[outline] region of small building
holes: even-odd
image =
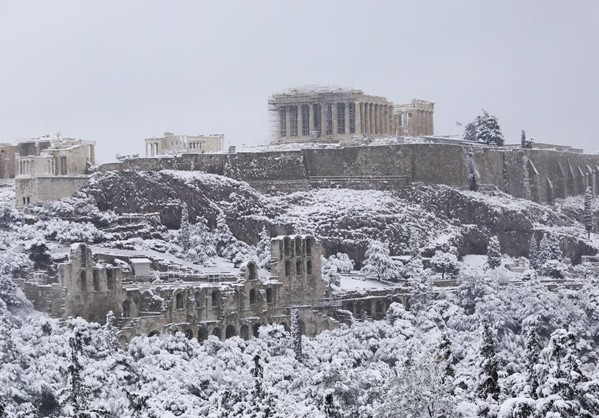
[[[388,136],[395,135],[395,126],[393,116],[393,104],[386,97],[366,95],[362,90],[313,86],[309,86],[301,88],[293,88],[281,93],[274,94],[269,100],[269,111],[274,121],[272,128],[273,144],[303,142],[337,142],[357,136]]]
[[[224,134],[198,135],[176,135],[171,132],[165,132],[163,137],[155,137],[145,139],[146,157],[153,157],[171,154],[184,153],[199,154],[211,152],[219,152],[223,151],[224,143]]]
[[[38,201],[52,201],[71,196],[87,181],[90,166],[95,165],[95,142],[58,136],[52,137],[48,135],[38,138],[19,141],[16,146],[15,161],[15,182],[16,202],[17,206],[22,206]]]
[[[394,117],[398,136],[416,137],[421,136],[429,136],[434,135],[434,120],[433,116],[434,110],[434,103],[432,102],[414,98],[410,104],[399,105],[395,107]]]

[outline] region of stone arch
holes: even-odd
[[[219,307],[220,303],[220,291],[218,290],[213,290],[211,293],[211,307],[215,309]]]
[[[100,272],[96,269],[94,269],[92,273],[93,277],[92,281],[93,283],[93,290],[96,291],[100,291],[100,279],[99,274]]]
[[[299,259],[297,260],[296,261],[296,275],[301,276],[302,274],[302,261],[303,260]]]
[[[234,325],[229,325],[226,327],[225,334],[225,338],[227,339],[233,337],[237,335],[237,331]]]
[[[81,271],[80,274],[80,288],[82,292],[86,292],[87,290],[87,275],[86,271]]]
[[[267,288],[266,291],[266,295],[267,303],[269,304],[274,303],[274,293],[272,288]]]
[[[312,250],[313,240],[311,237],[307,237],[305,241],[305,250],[306,256],[310,257],[312,254]]]
[[[379,316],[384,316],[385,312],[384,306],[384,302],[381,300],[377,300],[375,304],[375,311],[378,317]]]
[[[300,257],[301,256],[303,252],[302,247],[302,240],[299,236],[294,239],[295,255],[296,257]]]
[[[193,333],[192,329],[188,328],[184,330],[184,334],[187,339],[191,340],[193,337]]]
[[[240,327],[240,334],[241,338],[245,340],[249,340],[250,338],[249,328],[247,324],[246,326],[245,324]]]
[[[284,251],[284,255],[287,256],[291,256],[291,239],[288,237],[284,237],[283,241]]]
[[[203,296],[201,291],[196,291],[194,296],[196,307],[200,308],[203,304]]]
[[[285,260],[285,276],[287,276],[287,277],[291,275],[291,263],[288,259],[286,262]]]
[[[127,337],[124,335],[120,335],[118,339],[119,345],[123,348],[124,348],[128,345],[129,341]]]
[[[180,293],[177,293],[175,298],[176,302],[176,309],[183,309],[184,307],[184,297],[183,292],[178,292]]]
[[[107,289],[110,290],[115,290],[115,285],[114,270],[112,269],[108,269],[106,270],[107,282]]]
[[[200,326],[198,329],[198,341],[201,342],[205,341],[208,337],[208,329],[204,326]]]
[[[220,328],[218,327],[214,327],[212,331],[212,335],[217,337],[218,339],[222,339],[222,332]]]
[[[257,266],[255,262],[250,261],[247,265],[248,270],[248,274],[249,280],[256,280],[258,277],[258,270]]]
[[[126,300],[122,302],[123,317],[130,317],[131,315],[131,302],[128,300]]]
[[[148,335],[148,337],[152,337],[157,336],[160,334],[159,331],[155,330],[152,330]]]
[[[252,305],[256,304],[257,300],[257,293],[256,289],[252,288],[249,293],[249,301],[250,305]]]
[[[312,260],[307,260],[306,265],[306,274],[308,275],[312,275],[313,271],[313,267]]]
[[[262,325],[263,324],[257,323],[255,324],[254,324],[252,328],[254,338],[259,336],[259,330]]]

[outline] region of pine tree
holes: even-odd
[[[88,394],[83,382],[81,375],[83,368],[79,360],[79,356],[82,352],[81,337],[80,333],[76,332],[74,336],[69,339],[69,344],[71,348],[71,363],[69,366],[69,372],[71,384],[71,395],[70,393],[71,402],[75,416],[79,416],[81,414],[85,414],[87,410],[87,404]]]
[[[591,187],[587,187],[584,198],[584,224],[588,234],[588,238],[590,239],[590,235],[594,225],[593,213],[592,206],[593,200],[593,196]]]
[[[493,115],[490,115],[487,111],[483,109],[483,114],[476,117],[476,120],[466,125],[464,133],[464,140],[483,143],[488,145],[499,146],[503,146],[504,140],[497,118]]]
[[[266,269],[270,272],[271,264],[271,238],[265,226],[264,225],[260,233],[260,239],[257,245],[256,250],[256,254],[258,258],[258,266]]]
[[[187,203],[184,202],[182,208],[181,215],[181,219],[179,233],[179,242],[184,251],[188,251],[190,248],[190,231],[189,214],[188,210]]]
[[[229,258],[227,253],[227,249],[232,245],[235,239],[228,226],[226,222],[226,217],[223,211],[218,213],[215,234],[215,245],[217,256]]]
[[[530,395],[533,399],[537,399],[537,391],[539,384],[539,382],[536,368],[539,360],[540,349],[536,326],[533,325],[528,328],[526,336],[526,372],[527,380],[530,390]]]
[[[365,254],[366,258],[364,266],[361,270],[366,276],[375,277],[379,280],[396,281],[398,280],[401,274],[401,267],[390,257],[389,249],[387,245],[377,240],[370,240]]]
[[[476,134],[476,127],[475,122],[471,122],[466,125],[464,131],[464,140],[468,141],[475,142],[477,141]]]
[[[500,243],[496,236],[494,236],[489,239],[489,242],[487,248],[487,263],[489,268],[494,269],[500,266],[502,258],[501,257]]]
[[[486,320],[483,325],[482,340],[482,344],[480,350],[481,359],[479,365],[480,373],[478,379],[478,383],[477,394],[480,399],[486,400],[490,397],[496,401],[499,399],[500,390],[498,372],[498,361],[496,353],[492,329]]]
[[[451,385],[455,374],[453,364],[453,357],[451,343],[447,333],[443,332],[439,346],[438,350],[439,356],[439,361],[443,364],[444,372],[443,383]]]
[[[300,314],[299,309],[293,308],[291,312],[291,336],[293,341],[293,345],[295,356],[298,361],[302,361],[303,356],[302,349],[302,333],[300,321]]]
[[[544,234],[541,240],[539,245],[539,249],[537,259],[537,269],[541,269],[545,263],[554,258],[553,256],[548,236]]]
[[[561,261],[562,257],[561,241],[560,241],[559,237],[555,234],[554,235],[550,235],[548,239],[549,245],[551,252],[551,259]]]
[[[537,270],[539,267],[539,247],[537,243],[537,241],[534,234],[532,234],[530,242],[529,253],[529,259],[530,267],[533,269]]]
[[[254,386],[254,392],[253,394],[256,399],[262,399],[264,394],[263,383],[263,368],[260,362],[260,358],[259,354],[255,354],[254,358],[253,356],[254,367],[252,370],[252,375],[254,378],[255,385]]]
[[[453,276],[459,272],[459,266],[457,257],[453,254],[444,252],[437,250],[433,256],[430,261],[431,266],[435,272],[442,273],[442,279],[445,279],[445,273],[449,274]]]
[[[411,258],[420,258],[421,256],[419,237],[418,231],[414,228],[412,228],[410,232],[409,242],[408,242],[410,254]]]

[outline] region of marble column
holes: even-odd
[[[314,110],[314,106],[311,102],[308,106],[309,106],[309,125],[308,123],[309,134],[311,137],[312,132],[315,131],[315,121]]]
[[[354,106],[355,112],[355,133],[357,134],[361,134],[361,119],[362,121],[361,114],[361,103],[354,103],[355,107]]]
[[[297,131],[298,137],[302,137],[303,135],[303,118],[302,109],[303,105],[301,104],[300,103],[297,107],[297,121],[298,127]]]
[[[333,135],[337,135],[338,133],[338,126],[337,103],[333,102],[335,103],[332,103],[332,127]]]

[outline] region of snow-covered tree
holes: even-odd
[[[227,250],[233,245],[236,240],[229,228],[226,222],[226,215],[222,211],[217,214],[216,228],[214,232],[215,238],[215,246],[216,252],[218,256],[223,257],[229,258],[228,255],[229,255]]]
[[[300,321],[300,314],[299,309],[293,308],[291,311],[291,335],[293,342],[293,349],[295,354],[295,358],[299,361],[302,361],[303,357],[302,346],[302,331]]]
[[[181,247],[182,247],[184,251],[188,251],[191,245],[190,234],[190,227],[188,207],[185,201],[182,206],[181,217],[179,232],[179,243]]]
[[[401,266],[392,259],[387,244],[377,240],[370,240],[365,254],[366,258],[364,265],[360,271],[368,277],[373,277],[379,280],[390,281],[397,281],[401,275]]]
[[[530,267],[533,269],[538,270],[539,266],[539,247],[537,243],[537,241],[534,234],[531,237],[529,249],[529,259]]]
[[[536,326],[530,325],[527,330],[526,337],[526,378],[529,389],[530,396],[535,399],[537,398],[537,389],[539,385],[539,381],[536,368],[539,360],[539,356],[541,348],[538,340],[538,336]]]
[[[328,392],[324,398],[324,413],[326,418],[343,418],[339,410],[339,404],[335,401],[333,392]]]
[[[504,139],[496,116],[490,114],[485,110],[483,108],[483,113],[476,117],[475,121],[467,125],[465,129],[464,139],[466,140],[484,143],[488,145],[503,146],[504,142]]]
[[[189,248],[187,252],[185,252],[185,258],[195,263],[206,265],[210,264],[216,255],[215,240],[214,234],[208,229],[208,222],[205,217],[201,216],[197,218],[197,222],[189,227]]]
[[[484,320],[482,334],[480,351],[479,372],[477,383],[477,396],[484,401],[491,398],[497,402],[500,392],[498,362],[493,334],[493,332],[488,322]]]
[[[454,254],[450,253],[444,252],[437,250],[432,258],[431,258],[430,262],[433,269],[435,271],[442,274],[442,279],[445,279],[446,274],[452,276],[456,275],[459,271],[459,262],[457,258]]]
[[[256,254],[258,259],[257,263],[259,267],[264,268],[270,271],[271,253],[271,238],[265,226],[264,225],[260,233],[260,238],[256,248]]]
[[[553,253],[550,244],[548,236],[544,234],[540,242],[539,247],[537,258],[537,269],[540,269],[548,261],[553,259]]]
[[[594,227],[594,221],[592,204],[593,202],[593,195],[591,187],[587,187],[584,197],[584,224],[588,234],[588,238],[590,239],[590,235]]]
[[[487,264],[490,269],[494,269],[500,266],[502,260],[499,240],[496,236],[492,236],[489,240],[487,248]]]
[[[421,257],[420,242],[419,235],[418,231],[414,228],[412,228],[410,232],[409,243],[408,241],[409,247],[409,249],[411,258],[417,258]]]

